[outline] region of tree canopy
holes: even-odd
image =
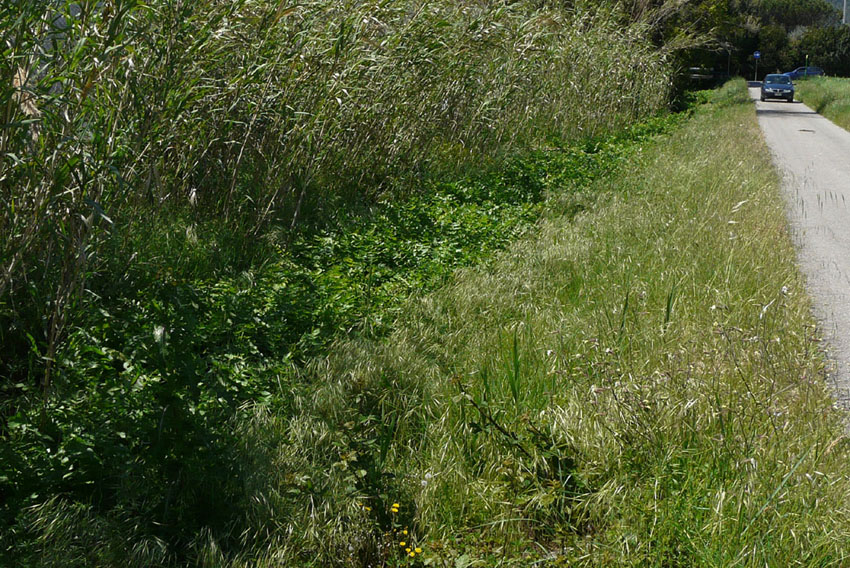
[[[697,0],[690,2],[651,0],[646,2],[624,0],[625,7],[633,14],[646,19],[656,29],[656,38],[660,45],[676,46],[676,38],[690,38],[690,42],[680,42],[681,48],[676,55],[681,67],[699,65],[719,72],[751,76],[755,71],[754,51],[760,51],[759,72],[787,71],[804,64],[808,55],[809,64],[823,67],[828,74],[850,75],[850,48],[847,44],[848,28],[841,25],[841,13],[834,3],[827,0]]]

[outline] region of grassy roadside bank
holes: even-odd
[[[130,442],[104,446],[127,456],[105,456],[83,428],[66,437],[59,456],[37,456],[58,466],[52,474],[82,491],[93,485],[84,473],[87,459],[112,459],[121,492],[89,505],[50,498],[26,509],[18,526],[29,543],[16,556],[37,565],[366,566],[529,566],[686,566],[843,565],[848,554],[846,439],[822,381],[822,362],[788,238],[777,183],[741,82],[722,90],[683,127],[659,142],[637,136],[627,156],[602,146],[562,171],[592,170],[598,154],[619,164],[612,175],[572,180],[544,167],[545,218],[538,228],[490,262],[457,273],[444,288],[400,305],[392,332],[377,339],[366,334],[334,344],[329,354],[295,373],[287,361],[270,360],[251,338],[270,317],[234,319],[247,303],[259,309],[296,284],[249,276],[195,293],[175,293],[172,303],[129,304],[139,323],[124,350],[90,348],[78,372],[124,365],[119,376],[152,398],[129,414],[121,384],[98,385],[97,411],[82,417],[108,434],[157,442],[131,453]],[[167,400],[164,385],[200,370],[215,378],[198,404],[188,404],[201,385],[188,384]],[[241,403],[235,419],[220,411],[260,383],[272,386],[251,406]],[[369,259],[386,254],[358,237],[341,244]],[[141,432],[164,402],[185,412],[153,421],[154,432]],[[464,210],[472,220],[483,218],[493,205],[473,198]],[[78,424],[68,405],[51,408],[51,416]],[[133,506],[154,517],[157,526],[145,526]],[[98,333],[110,334],[115,321],[106,314]],[[364,274],[353,271],[346,282],[362,282]],[[195,424],[215,425],[215,430],[192,429]]]
[[[335,336],[377,338],[387,333],[409,294],[430,292],[458,268],[485,261],[522,235],[534,233],[537,219],[547,211],[570,216],[593,204],[593,180],[618,173],[641,148],[687,119],[687,113],[651,118],[612,135],[515,157],[497,171],[452,182],[433,182],[409,199],[375,204],[369,212],[340,210],[335,224],[297,234],[263,265],[230,277],[190,278],[178,262],[160,273],[155,283],[133,287],[119,296],[101,296],[100,309],[88,314],[69,334],[68,348],[61,351],[63,394],[41,402],[23,383],[14,387],[36,402],[27,407],[21,404],[9,421],[9,442],[0,446],[0,479],[4,484],[0,519],[11,527],[0,541],[7,554],[18,555],[47,526],[54,558],[86,565],[125,558],[126,541],[151,550],[139,554],[139,564],[193,562],[195,539],[207,534],[229,553],[243,545],[229,535],[242,532],[246,487],[255,456],[240,456],[241,434],[232,427],[251,402],[288,417],[299,412],[292,405],[313,389],[301,370],[304,360],[321,354]],[[192,264],[191,244],[176,238],[174,256],[185,264]],[[76,524],[89,525],[90,538],[80,542]],[[112,529],[125,537],[117,541],[106,535]],[[198,248],[208,240],[196,235]]]
[[[816,77],[796,82],[797,98],[822,115],[844,128],[850,130],[850,79],[834,77]]]
[[[711,105],[668,141],[635,157],[632,170],[599,182],[597,206],[569,221],[554,214],[537,236],[514,246],[496,263],[461,273],[451,285],[408,306],[399,328],[384,341],[343,342],[310,369],[316,392],[293,403],[300,411],[288,416],[257,410],[253,421],[242,424],[247,456],[254,456],[251,515],[269,553],[247,555],[240,564],[341,565],[500,565],[669,566],[840,566],[850,554],[847,466],[850,448],[823,382],[821,358],[788,236],[775,174],[763,146],[742,81],[720,91]]]
[[[252,513],[251,460],[238,452],[244,440],[233,425],[253,402],[288,416],[302,412],[295,404],[311,388],[299,366],[338,333],[386,331],[402,296],[434,288],[457,267],[477,263],[533,226],[543,206],[551,160],[534,150],[609,138],[667,109],[675,48],[659,45],[652,23],[654,12],[615,0],[576,3],[368,0],[130,2],[11,2],[0,5],[0,32],[5,46],[0,75],[0,564],[81,565],[190,565],[212,541],[227,556],[247,546],[243,520]],[[576,163],[560,164],[582,178],[608,157],[608,141],[599,148],[576,148]]]

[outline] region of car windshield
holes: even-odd
[[[768,75],[765,79],[765,83],[780,84],[790,84],[791,82],[790,77],[783,75]]]

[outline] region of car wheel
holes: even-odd
[[[765,97],[761,96],[763,97],[760,97],[761,102],[764,102],[765,101]]]

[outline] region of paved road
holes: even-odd
[[[756,104],[758,119],[775,162],[782,174],[792,232],[798,248],[799,263],[806,277],[816,316],[820,323],[834,367],[831,374],[837,400],[844,408],[850,408],[850,133],[834,124],[798,101],[792,104],[782,101],[759,102],[759,89],[750,87],[750,94]]]

